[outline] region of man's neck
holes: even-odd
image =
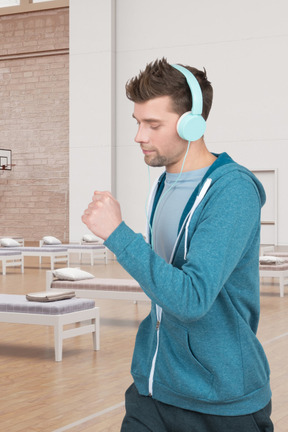
[[[190,171],[199,169],[207,167],[212,165],[217,158],[211,153],[206,149],[206,151],[200,154],[188,155],[186,161],[184,165],[183,171]]]
[[[217,158],[210,152],[208,150],[205,143],[203,137],[197,141],[191,142],[183,168],[183,172],[191,171],[196,170],[207,167],[212,165]],[[176,171],[170,171],[167,167],[167,172],[180,172],[181,167]]]

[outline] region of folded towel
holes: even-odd
[[[76,296],[74,291],[60,290],[53,290],[52,292],[48,291],[31,293],[26,295],[26,299],[30,301],[43,302],[48,302],[69,299]]]

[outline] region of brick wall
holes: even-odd
[[[11,171],[0,171],[0,235],[22,235],[26,241],[37,241],[45,235],[53,235],[64,241],[69,240],[69,122],[69,8],[53,10],[13,15],[0,17],[0,148],[11,149],[14,167]]]

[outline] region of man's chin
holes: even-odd
[[[149,158],[149,156],[145,156],[144,159],[145,163],[151,167],[161,167],[165,166],[165,162],[164,158]]]

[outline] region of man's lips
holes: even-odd
[[[154,150],[150,149],[151,150],[147,149],[143,149],[142,147],[142,151],[144,155],[146,155],[150,154],[154,152]]]

